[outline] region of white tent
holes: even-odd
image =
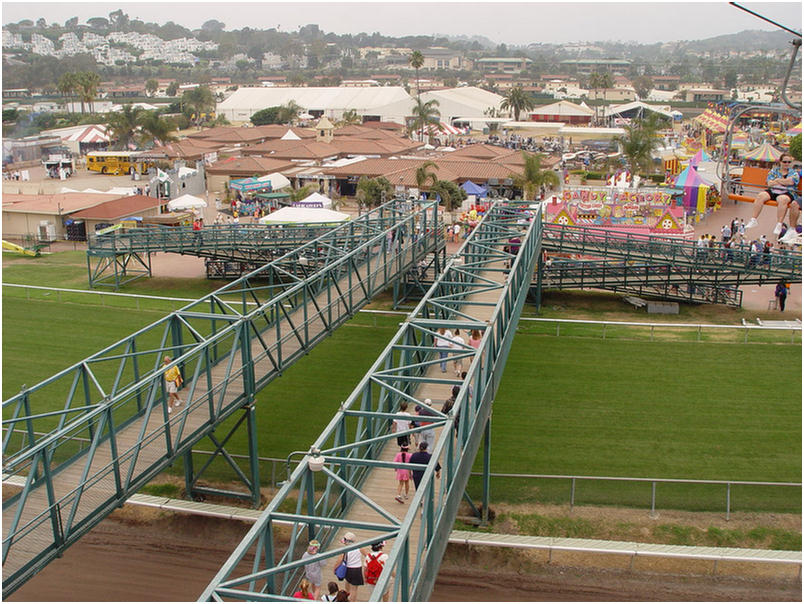
[[[271,186],[273,191],[277,191],[291,184],[288,178],[281,174],[277,172],[259,178],[260,181],[270,181]]]
[[[332,207],[332,200],[324,195],[317,192],[315,192],[302,200],[291,203],[292,207],[322,208],[328,209]]]
[[[259,223],[268,225],[287,224],[306,224],[315,223],[334,224],[344,222],[351,218],[348,214],[320,208],[285,207],[259,219]]]
[[[183,210],[207,207],[207,202],[201,198],[186,194],[185,194],[168,202],[167,206],[169,211]]]
[[[302,139],[291,130],[289,129],[281,138],[280,140],[300,140]]]

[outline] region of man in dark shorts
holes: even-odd
[[[427,466],[429,463],[432,457],[427,451],[428,443],[425,441],[420,443],[419,447],[419,451],[411,455],[409,463],[416,464],[421,464],[425,467],[421,470],[413,470],[412,473],[415,487],[418,489],[419,485]],[[441,465],[437,462],[435,471],[437,478],[440,478]]]

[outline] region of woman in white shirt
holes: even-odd
[[[342,558],[338,560],[336,567],[343,561],[346,563],[347,571],[345,579],[346,585],[346,590],[349,594],[349,601],[356,601],[357,597],[358,587],[364,584],[363,571],[363,559],[368,553],[368,548],[356,548],[345,553]],[[344,545],[348,545],[352,543],[356,540],[355,534],[350,531],[344,535],[341,541]]]
[[[447,372],[447,363],[446,359],[448,355],[449,348],[451,348],[453,335],[450,331],[443,328],[438,328],[438,335],[435,339],[435,347],[439,349],[439,356],[442,361],[440,365],[442,374]]]
[[[457,352],[462,352],[466,342],[464,338],[460,334],[460,330],[456,329],[451,341],[450,346]],[[453,368],[456,376],[460,377],[463,370],[463,358],[454,358],[453,363]]]

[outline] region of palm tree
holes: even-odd
[[[303,108],[294,101],[296,100],[290,100],[285,104],[280,106],[280,109],[278,115],[278,119],[283,123],[287,123],[290,125],[295,120]]]
[[[419,73],[419,69],[423,66],[424,62],[423,54],[420,51],[416,50],[412,52],[409,58],[409,63],[414,69],[416,73],[416,82],[417,100],[420,96]]]
[[[434,125],[440,130],[440,111],[438,110],[439,102],[434,99],[423,103],[418,98],[413,108],[413,120],[411,124],[411,129],[420,131],[421,140],[424,141],[424,131],[427,126]]]
[[[182,96],[182,105],[191,109],[194,115],[193,124],[199,126],[202,114],[215,109],[215,99],[210,89],[206,86],[198,86],[198,87],[185,91]]]
[[[170,133],[175,129],[173,122],[161,116],[155,111],[147,111],[140,114],[137,121],[141,129],[141,142],[152,142],[161,145],[178,139]]]
[[[339,123],[340,125],[361,124],[361,117],[356,109],[349,109],[344,112],[341,119]]]
[[[521,86],[517,86],[510,89],[504,96],[504,98],[499,107],[504,110],[512,110],[514,114],[514,120],[519,121],[520,114],[522,110],[530,111],[535,105],[532,97],[523,90]]]
[[[292,202],[297,202],[302,200],[309,196],[317,187],[311,184],[308,184],[301,188],[297,189],[291,189],[289,193],[291,203]]]
[[[613,79],[611,74],[607,71],[603,72],[595,72],[590,75],[589,84],[596,92],[600,88],[604,89],[603,100],[605,103],[606,97],[605,89],[613,87]],[[597,105],[596,107],[596,122],[597,120]]]
[[[548,169],[542,169],[541,164],[542,156],[539,154],[531,154],[523,151],[524,165],[523,175],[513,175],[512,178],[516,186],[522,189],[524,199],[536,199],[536,192],[540,190],[542,186],[549,187],[556,187],[560,184],[560,180],[555,171]]]
[[[135,107],[130,103],[123,106],[121,111],[109,114],[108,118],[107,127],[111,135],[116,141],[114,146],[120,149],[124,149],[128,147],[129,143],[135,142],[140,128],[140,117],[142,109]]]
[[[77,90],[78,85],[77,80],[77,74],[69,72],[63,74],[59,80],[57,85],[57,89],[62,95],[70,97],[72,100]],[[82,114],[83,112],[83,101],[82,103]]]
[[[88,105],[90,113],[94,111],[93,104],[97,93],[97,89],[101,80],[99,75],[95,72],[81,72],[76,75],[76,85],[82,104],[82,113],[84,102]]]
[[[622,149],[622,153],[626,157],[631,174],[631,182],[639,170],[648,171],[652,164],[653,151],[658,145],[658,140],[655,135],[657,125],[654,119],[636,120],[625,127],[625,134],[616,139]]]
[[[429,168],[433,168],[438,171],[438,165],[432,161],[425,161],[415,170],[415,177],[418,189],[422,190],[427,184],[429,180],[432,187],[438,180],[436,173],[428,170]]]

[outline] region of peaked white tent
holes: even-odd
[[[207,202],[201,198],[186,194],[185,194],[168,202],[167,206],[169,211],[183,210],[207,207]]]
[[[302,139],[291,130],[289,129],[281,138],[280,140],[300,140]]]
[[[268,225],[295,224],[336,224],[349,220],[350,216],[347,214],[326,209],[320,208],[285,207],[259,219],[259,223]]]
[[[302,200],[291,203],[291,207],[322,208],[328,209],[332,207],[332,200],[324,195],[317,192],[315,192]]]

